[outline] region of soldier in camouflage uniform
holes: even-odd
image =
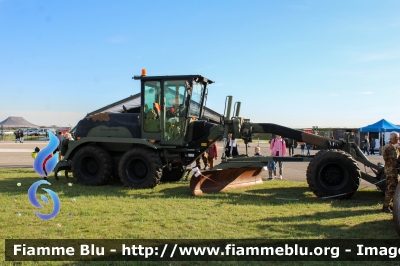
[[[399,140],[399,134],[396,132],[391,132],[390,136],[390,140],[388,144],[384,147],[383,156],[385,163],[386,184],[387,186],[385,194],[385,198],[382,211],[388,213],[392,212],[393,203],[393,199],[398,182],[398,170],[397,170],[399,163],[398,164],[399,151],[396,145]]]

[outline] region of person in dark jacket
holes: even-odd
[[[17,143],[17,141],[20,141],[20,133],[18,129],[15,133],[14,131],[15,137],[15,143]]]
[[[238,155],[237,145],[236,140],[232,138],[232,134],[230,133],[228,136],[228,137],[225,149],[225,153],[227,157],[236,156]],[[231,152],[231,147],[232,149],[232,155]]]
[[[307,156],[308,156],[312,155],[310,153],[311,145],[310,144],[306,144],[307,152]]]
[[[364,155],[366,152],[368,156],[369,154],[369,147],[370,149],[369,141],[367,136],[365,136],[365,140],[363,141],[364,145],[363,147],[363,151]]]
[[[24,133],[21,129],[20,131],[20,143],[23,143],[24,139]]]
[[[294,140],[292,139],[288,139],[287,142],[287,147],[289,150],[289,156],[293,156],[294,154]]]
[[[370,149],[371,155],[375,155],[374,151],[376,146],[376,142],[374,138],[371,138],[370,145]]]

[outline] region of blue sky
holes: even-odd
[[[241,115],[255,122],[270,122],[292,127],[359,127],[374,123],[383,118],[399,125],[400,70],[400,1],[255,1],[89,1],[38,1],[0,0],[0,121],[10,116],[22,116],[33,123],[41,125],[73,126],[88,113],[139,92],[139,82],[131,79],[135,75],[139,75],[142,68],[146,68],[149,75],[201,74],[216,82],[210,87],[207,107],[222,113],[226,95],[234,95],[234,101],[242,101]]]

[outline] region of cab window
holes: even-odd
[[[160,130],[161,103],[161,91],[160,82],[156,81],[146,81],[144,85],[144,97],[143,101],[144,105],[143,107],[144,123],[144,131],[149,132],[159,132]]]
[[[165,130],[164,139],[167,140],[177,140],[181,139],[182,129],[184,125],[185,121],[186,113],[187,109],[185,105],[187,93],[186,88],[186,80],[174,80],[170,81],[164,81],[165,105],[165,112],[166,118],[164,121],[164,126]]]

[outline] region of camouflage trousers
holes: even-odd
[[[197,166],[200,170],[201,168],[201,160],[203,161],[204,165],[204,167],[207,167],[208,165],[208,157],[206,153],[203,153],[201,156],[196,159],[196,168]]]
[[[398,175],[387,175],[386,178],[386,187],[384,203],[383,205],[384,207],[393,206],[393,200],[395,192],[398,182]]]

